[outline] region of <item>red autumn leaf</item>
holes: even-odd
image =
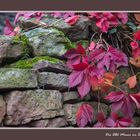
[[[76,114],[76,120],[77,124],[79,127],[83,127],[87,125],[89,123],[87,122],[92,123],[93,115],[93,109],[91,105],[87,104],[82,104],[79,108]]]
[[[96,77],[92,77],[91,80],[92,89],[95,91],[97,90],[101,90],[103,92],[107,91],[111,86],[114,79],[116,75],[117,74],[110,72],[106,72],[108,73],[105,73],[101,79],[99,79]]]
[[[128,118],[124,118],[119,116],[117,113],[113,112],[111,113],[111,117],[114,121],[116,125],[114,126],[117,127],[127,127],[131,126],[132,122],[132,120]]]
[[[139,95],[135,94],[135,98],[133,94],[128,94],[124,92],[111,92],[104,98],[107,100],[111,102],[112,102],[111,107],[112,110],[116,112],[119,111],[120,111],[124,114],[126,118],[132,118],[133,114],[134,116],[135,110],[136,108],[138,108],[136,107],[140,105],[140,102]]]
[[[118,50],[117,49],[110,46],[107,51],[102,48],[98,49],[94,50],[96,51],[91,52],[90,57],[89,55],[89,60],[97,63],[97,67],[100,69],[102,69],[107,68],[105,69],[112,71],[110,72],[115,72],[117,68],[119,68],[121,66],[128,66],[128,59],[126,55],[122,52]]]
[[[73,87],[77,86],[80,97],[82,98],[88,94],[90,90],[91,86],[91,79],[90,81],[91,77],[97,76],[95,77],[100,77],[100,75],[101,75],[99,70],[94,66],[91,65],[87,63],[80,63],[76,65],[73,65],[73,71],[70,75],[69,78],[69,86],[70,88]]]
[[[103,13],[89,13],[90,17],[90,18],[94,18],[96,22],[97,27],[98,27],[100,28],[102,32],[107,32],[110,28],[118,26],[120,24],[126,24],[128,20],[128,14],[126,13],[115,13],[105,12]]]
[[[126,80],[126,84],[130,85],[129,86],[129,88],[134,88],[136,86],[137,82],[136,75],[130,77]]]
[[[138,31],[133,34],[133,35],[136,40],[140,40],[140,30],[138,30]]]
[[[134,41],[130,43],[130,44],[132,48],[132,54],[133,58],[136,58],[140,56],[140,49],[139,45],[137,41]]]
[[[26,19],[34,18],[38,20],[39,20],[46,14],[43,12],[18,12],[16,15],[14,22],[15,25],[18,21],[20,17],[24,17]]]
[[[140,107],[140,93],[136,93],[138,94],[130,94],[131,99],[132,99],[139,110]]]
[[[64,56],[68,59],[67,63],[68,67],[72,69],[74,67],[71,65],[79,64],[81,62],[87,61],[86,60],[85,52],[86,54],[86,52],[82,45],[78,44],[77,47],[78,48],[68,50],[65,54]]]
[[[77,71],[81,71],[87,68],[88,66],[88,64],[86,63],[82,63],[84,62],[78,64],[74,65],[73,64],[73,69]]]
[[[117,15],[117,16],[120,21],[124,24],[126,24],[128,20],[128,15],[129,14],[120,12],[115,14]]]
[[[95,127],[115,127],[115,123],[112,118],[108,118],[106,119],[104,112],[100,111],[102,112],[100,112],[97,114],[97,118],[98,122],[93,126]]]
[[[76,72],[78,71],[74,71],[70,74],[69,79],[69,86],[70,88],[74,87],[78,85],[82,82],[84,76],[84,72],[82,71],[80,71]]]
[[[82,98],[87,95],[87,94],[90,90],[91,85],[90,84],[87,77],[88,77],[88,73],[87,71],[89,66],[85,63],[79,63],[81,64],[74,65],[74,71],[70,74],[69,79],[69,87],[73,87],[78,86],[78,89],[80,97]]]
[[[85,75],[82,80],[82,81],[78,87],[78,93],[79,93],[81,98],[85,97],[90,91],[91,85],[89,80],[87,76]]]
[[[90,44],[89,49],[91,52],[95,47],[96,45],[94,41],[93,40]]]
[[[80,16],[78,15],[74,15],[70,17],[69,16],[66,20],[65,18],[65,22],[69,24],[69,25],[73,25],[77,23],[76,22],[79,20]]]
[[[9,19],[7,19],[5,20],[5,24],[6,26],[4,28],[4,32],[3,30],[4,34],[4,35],[11,36],[15,36],[16,34],[15,30],[14,32],[14,27],[13,26],[10,22]]]

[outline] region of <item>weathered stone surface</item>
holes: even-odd
[[[20,44],[22,43],[12,44],[12,38],[6,36],[2,36],[1,34],[0,39],[0,64],[6,61],[6,62],[9,61],[11,62],[12,61],[18,60],[19,59],[25,55],[25,50],[24,50],[25,48]]]
[[[71,125],[75,125],[76,123],[76,114],[77,110],[83,102],[75,104],[66,104],[64,107],[65,114],[67,122]],[[96,120],[95,115],[96,117],[98,110],[98,103],[96,102],[87,102],[92,105],[94,110],[94,113],[93,124]],[[108,106],[104,104],[101,103],[100,106],[100,108],[103,108],[101,109],[105,112],[106,116],[109,110]]]
[[[58,57],[62,56],[67,50],[66,48],[71,48],[71,43],[68,38],[66,38],[64,34],[60,31],[56,29],[52,28],[42,29],[44,28],[36,28],[34,29],[24,33],[29,40],[29,44],[33,47],[33,55],[36,56],[44,56],[46,55]]]
[[[5,102],[4,101],[2,96],[0,94],[0,124],[4,118],[6,110]]]
[[[11,92],[5,97],[7,108],[6,117],[4,121],[4,124],[9,125],[19,125],[28,123],[33,120],[44,119],[53,118],[57,116],[61,116],[65,114],[64,113],[62,109],[62,96],[60,92],[55,90],[30,90],[26,91],[15,91]]]
[[[58,19],[53,17],[49,17],[42,19],[41,23],[42,22],[45,23],[49,26],[52,26],[64,32],[69,39],[73,41],[79,41],[77,40],[87,39],[89,36],[89,26],[91,25],[91,21],[89,20],[90,19],[84,16],[81,16],[77,23],[75,25],[71,26],[66,23],[63,19]],[[33,19],[29,20],[25,20],[24,18],[21,18],[19,22],[19,24],[21,28],[26,29],[39,26],[44,26],[39,23],[35,22]],[[95,25],[94,27],[96,27]]]
[[[0,89],[13,89],[26,88],[24,89],[32,88],[36,88],[37,86],[37,77],[36,73],[37,75],[36,71],[28,69],[29,70],[25,69],[21,69],[7,68],[1,68],[0,71]]]
[[[87,100],[85,101],[91,100],[90,95],[89,94],[82,99],[80,99],[80,97],[78,93],[79,92],[74,91],[70,91],[68,92],[63,92],[63,101],[66,102],[78,101],[83,100]]]
[[[39,83],[39,87],[43,87],[47,89],[50,88],[62,90],[68,89],[68,75],[64,74],[58,74],[50,72],[43,72],[39,74],[38,79]]]
[[[30,126],[35,127],[56,127],[54,128],[60,127],[67,126],[67,123],[65,119],[66,118],[60,117],[52,119],[41,120],[39,120],[37,121],[31,122]]]
[[[68,69],[68,68],[64,62],[50,63],[49,61],[45,60],[40,60],[40,61],[36,63],[33,65],[33,69],[35,69],[42,72],[42,71],[46,71],[51,72],[60,73],[69,74],[70,73],[70,69]]]
[[[86,16],[81,16],[77,23],[75,25],[71,26],[66,23],[65,22],[63,19],[50,18],[47,20],[43,20],[43,22],[48,23],[46,24],[51,25],[53,24],[53,26],[63,31],[70,40],[75,41],[81,40],[83,39],[87,39],[89,36],[89,30],[90,22],[89,18],[85,17]]]

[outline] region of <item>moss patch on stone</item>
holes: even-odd
[[[12,40],[11,44],[13,45],[18,44],[20,44],[22,46],[23,52],[24,53],[23,58],[28,58],[32,52],[33,51],[30,45],[29,46],[29,41],[27,37],[24,35],[17,35],[13,37]]]
[[[28,59],[20,60],[19,61],[8,66],[5,67],[15,68],[26,69],[31,69],[35,63],[36,63],[41,60],[46,60],[50,62],[51,63],[57,63],[61,61],[61,60],[51,57],[47,56],[39,56],[41,57],[36,57]]]

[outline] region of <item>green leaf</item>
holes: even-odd
[[[130,22],[127,22],[128,27],[132,29],[134,31],[136,31],[137,27],[134,23]]]
[[[117,32],[117,28],[114,28],[108,31],[110,32],[108,33],[112,34]]]

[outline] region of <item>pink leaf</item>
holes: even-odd
[[[14,28],[10,22],[9,19],[6,19],[5,23],[6,25],[4,28],[4,35],[11,36],[15,36],[16,35],[16,31],[15,33]]]
[[[88,121],[89,122],[91,123],[93,118],[93,109],[91,105],[87,104],[82,104],[79,108],[76,114],[76,120],[77,124],[79,127],[83,127],[87,125]]]
[[[90,44],[89,49],[91,52],[95,47],[96,45],[94,41],[93,40]]]
[[[139,110],[140,106],[140,93],[136,93],[138,94],[130,94],[130,98],[133,100]]]
[[[81,44],[78,44],[76,50],[78,54],[84,55],[86,53],[85,50]]]
[[[86,76],[85,76],[82,81],[78,87],[78,91],[81,98],[82,98],[88,94],[90,90],[91,86],[91,85],[89,81]]]
[[[84,72],[82,71],[77,71],[79,72],[75,71],[74,72],[70,74],[69,79],[69,87],[71,87],[69,88],[74,87],[80,84],[83,78],[84,74]]]
[[[138,40],[140,40],[140,30],[139,30],[133,34],[135,39]]]
[[[73,65],[73,69],[77,71],[81,71],[87,68],[88,66],[88,64],[86,63],[78,63],[80,64]]]
[[[117,13],[117,16],[122,23],[125,24],[127,23],[128,19],[128,15],[129,14],[125,13],[119,12],[121,13]]]
[[[74,15],[70,17],[69,16],[66,20],[65,18],[65,22],[69,24],[69,25],[73,25],[76,24],[76,23],[80,17],[79,15]]]
[[[127,93],[121,92],[110,92],[112,93],[108,93],[110,94],[106,96],[105,99],[109,100],[111,103],[112,101],[112,103],[111,107],[112,111],[120,111],[124,114],[126,118],[132,118],[133,114],[134,115],[136,107],[134,101],[132,101],[131,97]]]

